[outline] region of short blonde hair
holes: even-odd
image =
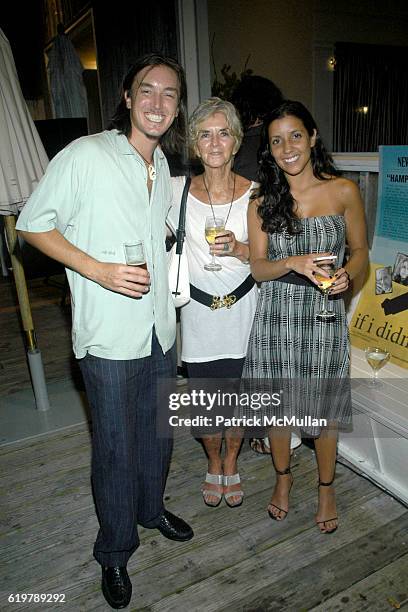
[[[234,106],[229,102],[216,97],[212,97],[199,104],[193,112],[189,120],[189,145],[191,157],[197,157],[197,147],[199,130],[199,126],[208,118],[217,113],[223,113],[225,117],[232,136],[235,141],[234,154],[238,151],[242,143],[243,133],[241,122]]]

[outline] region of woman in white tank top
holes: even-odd
[[[186,236],[185,247],[188,259],[191,288],[191,301],[181,309],[182,359],[186,364],[189,378],[213,378],[240,379],[257,300],[257,288],[252,278],[248,264],[249,253],[247,229],[247,211],[250,193],[255,184],[231,171],[233,156],[239,148],[242,138],[242,128],[234,107],[228,102],[215,98],[210,98],[199,105],[192,115],[189,124],[191,153],[200,159],[205,171],[192,179],[186,210]],[[210,506],[218,506],[223,497],[229,506],[241,505],[243,497],[237,465],[237,460],[242,441],[243,431],[236,428],[225,429],[225,452],[222,458],[223,427],[201,437],[208,459],[208,469],[202,489],[204,502]],[[173,204],[168,217],[168,224],[174,232],[177,228],[181,197],[185,181],[185,177],[175,177],[173,181]],[[221,228],[214,242],[206,242],[205,227],[218,217],[222,219]],[[215,256],[215,270],[210,269],[211,255]]]

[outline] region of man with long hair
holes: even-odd
[[[94,548],[94,556],[102,567],[102,590],[107,601],[114,608],[124,608],[130,602],[132,587],[126,568],[128,560],[139,544],[137,524],[158,529],[166,538],[182,541],[194,535],[187,523],[164,509],[163,497],[173,441],[156,436],[157,380],[175,376],[175,312],[168,288],[165,246],[165,219],[171,203],[171,191],[168,165],[162,150],[177,151],[184,142],[186,87],[183,69],[173,60],[153,53],[139,58],[124,78],[122,96],[112,121],[112,129],[74,141],[54,158],[40,184],[21,214],[17,227],[28,242],[66,266],[72,295],[73,347],[80,364],[92,413],[92,485],[100,527]],[[125,265],[125,247],[142,241],[145,266]]]

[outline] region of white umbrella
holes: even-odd
[[[19,82],[10,45],[2,30],[0,28],[0,147],[1,161],[0,184],[0,214],[4,215],[15,214],[23,206],[43,175],[48,162],[47,156],[24,99]]]
[[[43,175],[48,162],[47,156],[29,112],[22,93],[10,45],[2,30],[0,29],[0,201],[0,213],[4,218],[4,222],[23,324],[26,334],[28,350],[28,359],[37,407],[40,410],[48,410],[49,404],[40,352],[37,346],[20,249],[15,227],[15,216],[23,206]]]

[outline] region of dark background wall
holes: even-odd
[[[105,128],[118,102],[122,78],[134,60],[141,54],[154,51],[177,58],[177,33],[175,0],[157,0],[153,2],[137,3],[133,0],[120,0],[113,3],[93,2],[96,46],[102,105],[102,123]]]
[[[65,28],[69,26],[88,8],[93,8],[94,24],[102,113],[102,128],[106,126],[117,104],[123,76],[135,59],[140,55],[147,52],[155,51],[178,58],[176,7],[176,0],[156,0],[152,2],[139,3],[134,0],[115,0],[109,3],[96,0],[89,2],[83,0],[75,2],[71,0],[63,4],[62,20]],[[24,96],[27,100],[35,100],[47,96],[44,63],[44,47],[51,40],[46,40],[47,26],[43,0],[31,0],[22,6],[18,3],[9,3],[0,10],[0,25],[10,42]]]
[[[8,0],[2,3],[0,14],[0,26],[10,43],[24,97],[31,100],[40,99],[43,95],[43,60],[44,38],[44,21],[43,2],[39,0],[32,0],[22,3]]]

